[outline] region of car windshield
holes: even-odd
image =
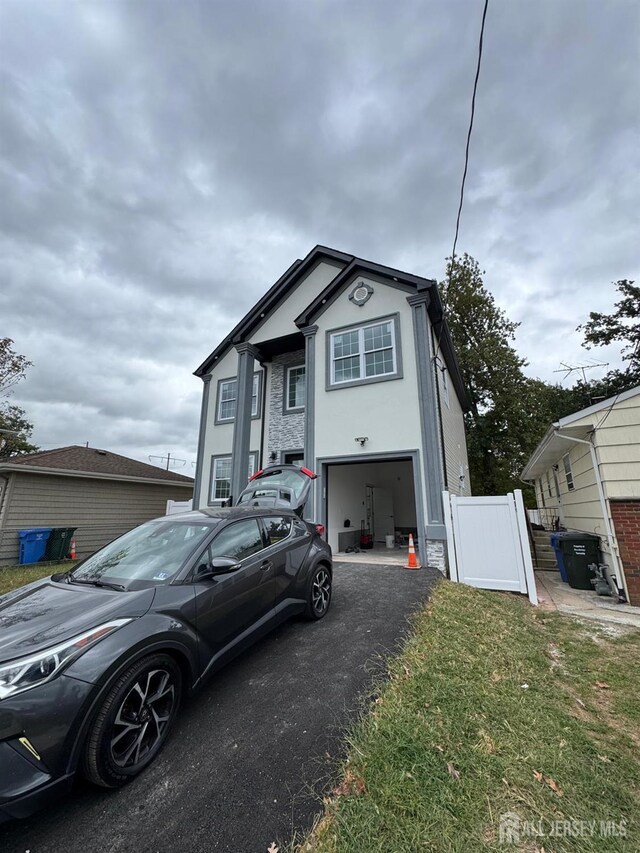
[[[79,583],[115,584],[130,588],[138,588],[169,583],[182,567],[187,559],[213,529],[211,524],[166,519],[147,523],[128,532],[91,556],[70,573],[69,581]]]

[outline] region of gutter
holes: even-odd
[[[81,478],[86,479],[99,479],[120,482],[130,482],[142,484],[150,484],[193,489],[194,482],[184,482],[166,479],[160,479],[108,474],[97,472],[86,472],[69,469],[62,469],[46,468],[21,464],[13,464],[8,463],[2,465],[0,469],[0,477],[6,472],[13,473],[22,473]]]
[[[565,435],[559,427],[554,426],[553,431],[559,438],[576,443],[589,446],[592,460],[592,464],[595,474],[601,509],[605,526],[606,536],[612,560],[614,572],[610,580],[614,585],[616,596],[624,598],[628,603],[629,599],[625,576],[619,558],[617,542],[611,525],[607,503],[600,471],[600,464],[598,460],[594,442]],[[618,577],[622,582],[621,588],[618,583]]]

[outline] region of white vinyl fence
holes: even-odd
[[[527,594],[533,605],[538,603],[526,522],[525,510],[520,489],[503,496],[475,497],[458,497],[447,492],[443,493],[450,573],[452,580],[485,589],[513,591]]]
[[[180,502],[172,500],[167,500],[166,515],[176,514],[191,511],[192,509],[192,501],[184,501]]]

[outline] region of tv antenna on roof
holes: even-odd
[[[186,460],[176,458],[171,456],[170,452],[168,452],[167,456],[150,456],[148,457],[150,461],[156,459],[162,462],[166,462],[166,470],[168,471],[171,463],[182,463],[182,467],[186,464]]]
[[[599,367],[607,367],[610,363],[595,363],[583,365],[572,366],[560,361],[561,368],[553,372],[556,373],[565,373],[564,379],[568,378],[573,372],[581,372],[584,384],[588,384],[586,374],[586,370],[593,369]]]
[[[572,366],[563,362],[560,362],[561,368],[553,372],[556,373],[563,373],[566,375],[562,378],[567,379],[572,374],[576,372],[581,373],[583,383],[587,390],[590,404],[594,402],[593,401],[588,380],[587,381],[586,371],[592,369],[600,367],[607,367],[610,363],[595,363],[584,365],[580,365]]]

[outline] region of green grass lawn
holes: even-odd
[[[24,585],[43,577],[49,576],[60,571],[65,571],[72,567],[75,563],[69,560],[62,563],[53,563],[45,564],[41,563],[21,566],[14,566],[0,567],[0,595],[20,586]]]
[[[640,850],[640,630],[613,637],[594,625],[532,608],[522,598],[445,582],[438,585],[430,605],[415,618],[414,630],[401,655],[390,662],[390,677],[382,685],[348,739],[348,754],[338,786],[325,801],[325,814],[313,833],[296,849],[321,853],[415,853],[419,851],[462,851],[511,850],[593,853]],[[500,816],[511,811],[520,818],[520,843],[500,843]],[[620,820],[625,821],[626,838],[618,834]]]

